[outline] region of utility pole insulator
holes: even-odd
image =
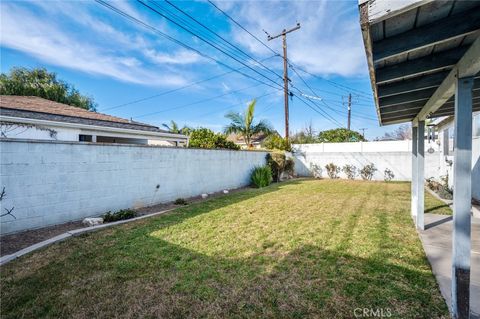
[[[284,92],[285,114],[285,138],[288,142],[289,136],[289,103],[288,99],[289,95],[288,88],[288,83],[290,80],[288,77],[287,47],[286,36],[289,33],[300,29],[300,23],[296,23],[298,24],[293,28],[288,30],[284,29],[282,32],[274,36],[270,36],[266,31],[268,41],[275,39],[281,36],[283,41],[283,50],[284,70],[284,74],[283,78],[284,82]]]

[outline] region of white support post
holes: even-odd
[[[424,230],[424,179],[424,144],[425,138],[424,134],[425,132],[425,122],[419,120],[417,130],[417,162],[416,166],[417,172],[417,180],[416,185],[417,189],[416,218],[416,223],[417,229]]]
[[[470,271],[471,237],[471,171],[472,149],[472,90],[474,79],[473,77],[457,78],[455,97],[454,142],[454,180],[453,187],[454,191],[453,200],[453,243],[452,266],[452,313],[454,318],[469,318],[470,312]]]
[[[411,183],[411,215],[415,222],[417,213],[416,211],[417,207],[416,203],[417,201],[417,187],[416,189],[417,181],[417,127],[412,124],[412,160]]]

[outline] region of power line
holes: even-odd
[[[335,125],[335,126],[342,127],[342,126],[337,120],[332,117],[318,106],[314,102],[314,106],[313,106],[309,104],[303,99],[298,95],[292,93],[294,97],[297,97],[300,101],[306,105],[315,112],[319,114],[326,119]]]
[[[173,7],[178,11],[185,15],[198,24],[209,31],[216,36],[222,40],[227,44],[240,52],[250,59],[261,65],[261,66],[281,79],[282,79],[282,76],[277,73],[263,64],[262,62],[257,60],[252,56],[237,46],[233,44],[222,36],[220,35],[209,27],[204,24],[197,19],[180,8],[168,0],[163,0]]]
[[[277,82],[268,77],[249,66],[242,61],[227,52],[203,37],[196,33],[190,30],[181,24],[159,11],[149,5],[142,0],[136,0],[141,4],[152,11],[163,17],[187,32],[201,40],[224,54],[234,60],[248,68],[264,78],[281,87]],[[161,8],[155,3],[154,3],[157,7]]]
[[[295,66],[297,68],[301,71],[314,77],[327,82],[334,86],[338,87],[348,92],[353,91],[358,93],[356,94],[363,96],[367,98],[370,98],[367,93],[361,91],[335,82],[331,80],[329,80],[319,76],[307,71],[301,67]]]
[[[234,70],[230,70],[232,71],[225,72],[205,79],[194,82],[184,86],[166,91],[161,93],[138,99],[128,102],[124,103],[114,106],[103,109],[100,111],[104,111],[118,108],[134,104],[162,96],[175,92],[194,86],[199,84],[213,80],[235,72]],[[267,60],[272,58],[276,56],[274,55],[270,56],[262,60]],[[237,69],[236,70],[244,69],[246,67],[242,67]]]
[[[242,102],[240,103],[234,104],[222,109],[213,111],[214,112],[209,112],[202,115],[196,117],[196,118],[200,118],[223,111],[230,109],[239,105],[241,105],[245,103],[246,102]],[[264,97],[267,96],[274,94],[276,91],[268,93],[267,93],[254,97],[253,99],[259,100]],[[260,114],[259,112],[257,115]]]
[[[248,78],[276,89],[277,88],[272,85],[233,68],[229,65],[202,52],[177,39],[174,38],[152,26],[138,19],[102,0],[94,0],[99,4],[111,10],[135,23],[140,25],[156,34],[157,34],[179,45],[200,55],[201,56],[229,69],[242,75]],[[278,83],[275,84],[279,85]]]
[[[257,41],[273,53],[276,54],[280,54],[274,50],[264,42],[253,34],[241,24],[236,20],[233,18],[223,10],[221,9],[210,0],[207,0],[207,1],[230,20],[247,33],[251,36]],[[369,94],[349,87],[335,82],[330,80],[325,79],[316,75],[314,75],[300,68],[298,69],[302,70],[302,71],[320,79],[326,81],[335,86],[343,87],[345,91],[346,90],[356,91],[365,96],[368,98],[370,98]],[[289,64],[294,64],[292,63],[291,63],[288,59]]]
[[[316,93],[312,88],[303,78],[290,63],[289,64],[291,68],[297,76],[318,99],[328,108],[334,111],[336,111],[336,110],[332,108],[319,96]],[[337,123],[339,124],[341,124],[337,121],[326,112],[327,111],[322,110],[328,117]],[[313,103],[318,107],[316,108],[322,109],[314,102]],[[299,91],[301,91],[297,88],[292,84],[292,87],[296,88]]]
[[[255,85],[236,90],[227,92],[223,94],[211,97],[194,102],[181,105],[171,108],[144,114],[134,117],[135,118],[141,118],[166,112],[183,108],[194,105],[199,104],[213,100],[225,96],[238,92],[249,89],[255,87],[257,87],[262,84],[255,84]]]
[[[314,90],[303,78],[296,70],[291,64],[290,66],[294,72],[309,89],[314,95],[322,101],[326,107],[337,113],[340,113],[340,111],[335,109],[331,107],[324,101],[325,99],[319,97]],[[376,121],[376,119],[374,119],[362,116],[356,115],[356,117],[359,117],[364,119]]]
[[[245,28],[239,23],[224,11],[214,4],[211,0],[206,0],[219,11],[223,14],[238,26],[259,42],[273,53],[279,55],[279,53],[275,51],[265,43],[249,31]]]

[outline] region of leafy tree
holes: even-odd
[[[185,125],[181,128],[178,125],[175,121],[171,120],[169,124],[165,123],[164,123],[161,125],[171,133],[179,134],[183,134],[189,136],[193,129]]]
[[[318,142],[331,143],[346,142],[350,142],[367,141],[360,133],[355,131],[342,128],[333,129],[320,132],[318,136]]]
[[[49,72],[44,68],[35,68],[30,70],[26,68],[13,67],[8,74],[2,73],[0,76],[0,95],[38,96],[53,101],[93,111],[95,111],[97,105],[92,98],[81,94],[74,86],[62,80],[58,79],[56,73]]]
[[[291,144],[286,139],[282,137],[276,132],[267,137],[263,142],[261,145],[267,149],[273,150],[277,150],[290,151],[291,149]]]
[[[213,132],[212,130],[205,128],[199,128],[197,129],[193,129],[190,134],[189,143],[189,147],[203,148],[212,149],[232,149],[237,150],[241,148],[233,142],[227,140],[225,135],[218,133]]]
[[[263,120],[259,121],[258,123],[254,124],[254,115],[256,100],[254,100],[248,105],[244,114],[237,113],[231,112],[225,115],[225,117],[231,120],[231,123],[225,127],[224,131],[226,135],[234,133],[239,135],[243,137],[248,147],[252,147],[252,137],[257,134],[262,133],[267,134],[271,134],[273,130],[271,126],[267,121]]]
[[[166,129],[171,133],[174,133],[179,134],[180,132],[180,130],[177,123],[171,119],[170,124],[164,123],[161,125]]]

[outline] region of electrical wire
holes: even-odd
[[[236,71],[232,70],[231,71],[225,72],[211,77],[194,82],[181,87],[162,92],[161,93],[138,99],[128,102],[124,103],[114,106],[101,109],[101,111],[104,111],[119,108],[130,105],[138,103],[152,99],[172,93],[203,83],[219,78],[232,73]],[[272,58],[276,56],[274,55],[270,56],[262,60],[267,60]],[[244,69],[246,67],[242,67],[236,70]]]
[[[259,79],[255,78],[248,74],[242,72],[219,60],[212,57],[207,54],[200,51],[179,40],[174,38],[152,26],[134,17],[112,5],[102,0],[93,0],[101,5],[111,10],[135,23],[144,27],[148,29],[154,33],[159,35],[181,46],[198,54],[203,57],[231,70],[240,74],[248,78],[268,86],[277,89],[274,86]]]
[[[260,61],[259,61],[252,56],[251,55],[232,43],[233,42],[229,41],[206,25],[201,22],[197,19],[180,8],[168,0],[163,0],[178,11],[185,15],[207,30],[209,31],[234,49],[237,50],[250,59],[254,61],[258,64],[262,66],[262,67],[278,77],[283,81],[283,77],[276,72],[266,66]]]
[[[139,115],[133,118],[141,118],[166,112],[183,108],[198,104],[204,103],[213,100],[232,94],[238,92],[246,90],[252,88],[257,87],[262,84],[257,84],[250,86],[240,89],[232,91],[227,92],[222,94],[197,101],[185,104],[170,108],[162,110],[144,114]]]
[[[197,118],[201,118],[205,117],[209,115],[215,114],[220,112],[223,111],[230,109],[239,105],[242,105],[246,102],[241,102],[239,103],[227,106],[228,107],[224,108],[210,112],[206,113],[196,117]],[[254,97],[253,99],[259,100],[262,98],[276,93],[276,91],[268,93],[267,93]],[[257,115],[259,114],[261,113],[257,113]]]
[[[262,77],[270,81],[277,86],[282,87],[280,84],[251,67],[231,54],[230,54],[207,39],[192,31],[187,28],[173,19],[169,17],[163,13],[152,7],[142,0],[136,0],[141,4],[152,11],[168,20],[182,29],[216,49],[232,59],[243,65],[249,69],[256,73]]]
[[[273,53],[276,54],[280,54],[274,50],[263,41],[261,40],[253,34],[248,30],[241,24],[229,15],[223,10],[221,9],[210,0],[206,0],[220,12],[233,22],[239,27],[251,36],[257,41]],[[341,84],[335,82],[330,80],[325,79],[316,75],[310,74],[314,76],[322,80],[329,82],[330,84],[339,86],[352,91],[356,91],[365,96],[368,98],[370,98],[369,94]],[[306,73],[311,74],[310,73],[305,70],[299,69]],[[288,58],[287,57],[287,62],[293,64]]]

